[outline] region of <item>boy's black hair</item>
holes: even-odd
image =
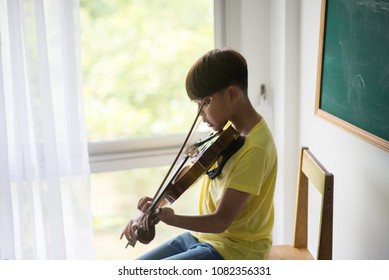
[[[186,88],[188,96],[192,100],[202,99],[215,93],[227,88],[232,85],[239,86],[247,95],[248,77],[247,62],[243,56],[235,50],[225,48],[223,49],[215,49],[208,52],[198,59],[194,65],[190,69],[186,78]]]

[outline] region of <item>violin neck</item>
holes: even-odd
[[[149,207],[150,211],[154,211],[163,201],[163,195],[166,188],[174,178],[177,173],[186,162],[189,156],[184,157],[179,165],[179,168],[175,168],[184,151],[185,147],[186,147],[189,140],[197,128],[199,124],[199,118],[201,114],[203,105],[204,107],[204,101],[200,107],[195,118],[187,135],[182,145],[173,162],[154,196],[152,205]],[[172,176],[172,171],[174,173]]]

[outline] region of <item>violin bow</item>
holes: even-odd
[[[205,103],[205,100],[203,100],[199,108],[193,123],[192,124],[190,129],[182,145],[173,162],[165,176],[162,182],[156,192],[156,193],[153,198],[153,202],[152,203],[147,211],[148,212],[154,211],[155,206],[159,203],[162,196],[160,195],[162,194],[165,187],[166,182],[172,172],[173,168],[177,165],[177,163],[183,152],[183,151],[192,135],[195,128],[196,126],[196,129],[198,125],[197,123],[202,111],[202,109]],[[175,173],[176,174],[181,168],[185,163],[189,156],[186,156]],[[136,242],[137,241],[131,241],[133,242],[128,241],[127,245],[124,247],[127,248],[130,244],[133,248]],[[141,217],[143,218],[146,216],[144,215]]]

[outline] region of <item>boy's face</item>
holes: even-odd
[[[216,131],[222,130],[229,119],[229,109],[230,107],[228,101],[226,90],[215,93],[203,99],[195,102],[198,104],[202,111],[201,113],[203,122],[207,123],[209,127]],[[201,107],[201,103],[204,103],[202,109]]]

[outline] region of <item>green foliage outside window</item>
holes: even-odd
[[[196,109],[186,96],[184,83],[188,69],[197,58],[213,47],[213,1],[208,0],[194,1],[170,0],[80,0],[80,9],[82,26],[83,70],[87,128],[90,141],[109,140],[117,138],[167,134],[187,131],[194,117]]]

